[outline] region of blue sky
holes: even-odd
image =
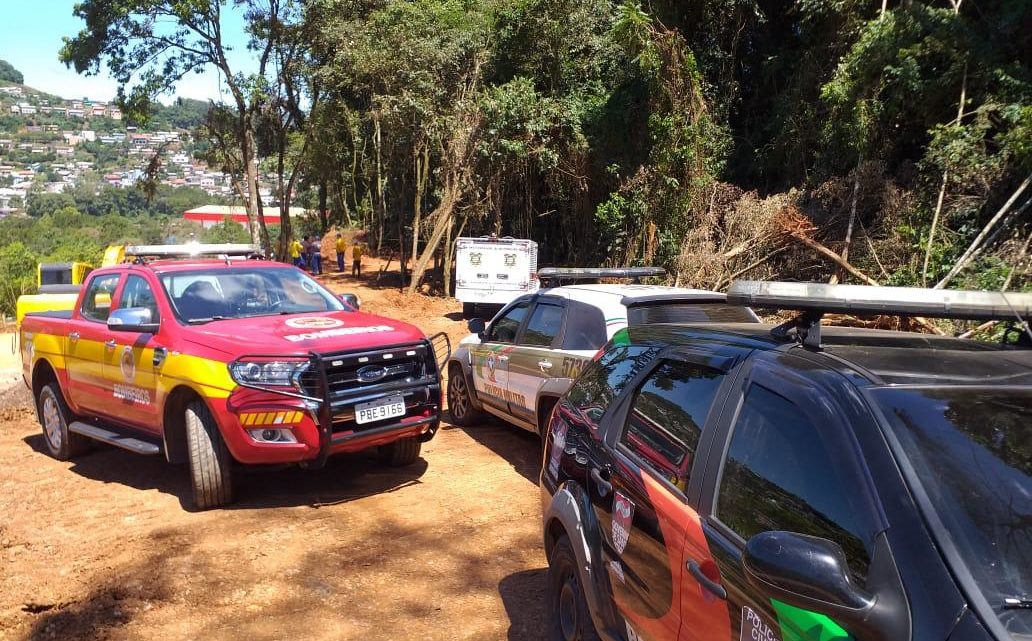
[[[24,74],[26,85],[66,98],[89,98],[95,100],[111,100],[116,93],[117,85],[104,70],[100,76],[88,77],[79,75],[58,61],[58,52],[62,45],[62,37],[74,35],[84,27],[84,22],[72,14],[75,0],[0,0],[2,7],[0,26],[0,59],[5,59]],[[166,103],[177,97],[220,100],[220,76],[211,69],[199,74],[189,73],[179,82],[175,95],[160,97]],[[246,70],[254,56],[247,51],[242,17],[228,6],[223,9],[223,31],[228,41],[235,45],[229,61],[235,70]]]

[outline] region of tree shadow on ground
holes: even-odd
[[[423,458],[406,467],[393,468],[380,463],[373,452],[336,455],[329,459],[325,467],[319,470],[303,469],[295,466],[272,468],[238,466],[234,471],[235,502],[223,509],[255,509],[303,506],[319,507],[347,502],[373,495],[393,491],[417,483],[428,467]],[[116,483],[141,490],[154,490],[177,497],[184,510],[194,511],[187,465],[170,465],[162,456],[142,456],[101,444],[96,444],[93,450],[75,459],[69,470],[86,478],[107,483]],[[27,436],[24,441],[38,453],[48,457],[42,435]]]
[[[514,573],[503,578],[499,584],[498,589],[509,619],[510,625],[507,636],[507,641],[538,641],[544,638],[545,593],[547,572],[546,567]]]

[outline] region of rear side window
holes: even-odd
[[[569,300],[567,308],[567,321],[562,348],[569,350],[597,350],[603,347],[607,340],[606,324],[608,320],[599,308],[577,300]]]
[[[853,577],[862,586],[865,582],[869,561],[864,541],[869,538],[856,499],[856,484],[848,484],[841,468],[834,463],[827,439],[796,405],[779,395],[758,385],[751,385],[735,426],[721,481],[716,512],[719,519],[746,540],[760,532],[782,530],[824,538],[839,544],[844,551]]]
[[[82,316],[89,320],[100,322],[106,322],[112,308],[113,296],[118,284],[120,275],[116,274],[110,274],[96,277],[91,280],[83,299],[81,311]]]
[[[746,322],[757,322],[756,318],[749,309],[722,303],[656,303],[644,305],[635,305],[628,308],[628,325],[635,326],[656,323],[690,323],[713,322],[725,323]]]
[[[588,366],[567,394],[567,401],[596,424],[609,406],[625,387],[628,381],[650,363],[657,351],[655,348],[639,346],[623,346],[612,348]]]
[[[561,329],[563,317],[563,308],[559,306],[539,303],[530,317],[521,342],[523,345],[550,347]]]
[[[664,361],[646,379],[636,392],[620,441],[643,464],[684,492],[687,488],[691,465],[706,419],[723,379],[723,373],[699,365],[675,361]]]

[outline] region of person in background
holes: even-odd
[[[302,237],[301,247],[302,245],[302,258],[303,264],[302,268],[310,271],[312,250],[311,243],[311,237],[307,235]]]
[[[322,275],[322,263],[321,242],[321,238],[317,236],[314,237],[311,245],[312,249],[312,273]]]
[[[352,275],[360,277],[361,275],[361,262],[364,252],[364,244],[360,239],[356,239],[353,245],[352,252]]]
[[[337,233],[335,242],[336,258],[338,268],[338,272],[344,273],[344,267],[346,248],[346,243],[341,233]]]
[[[303,249],[302,244],[295,238],[293,238],[290,243],[289,248],[290,257],[293,265],[299,268],[304,268],[304,262],[302,257]]]

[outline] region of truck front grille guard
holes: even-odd
[[[309,371],[314,372],[316,396],[277,387],[266,386],[250,383],[236,382],[242,387],[302,400],[308,403],[316,421],[320,439],[320,447],[318,457],[308,466],[317,469],[324,466],[333,444],[333,410],[334,400],[331,398],[326,363],[347,356],[348,352],[331,354],[320,354],[313,351],[305,353],[283,354],[249,354],[241,356],[227,365],[231,371],[236,364],[243,361],[266,360],[307,360],[309,364]],[[429,354],[433,356],[434,370],[432,374],[421,378],[417,383],[421,385],[431,384],[440,390],[441,371],[451,354],[450,340],[445,333],[441,332],[430,337],[424,344]],[[411,345],[396,345],[377,348],[375,352],[391,352]],[[431,422],[431,418],[412,423],[416,425]],[[374,393],[378,390],[374,387],[364,390],[368,393]],[[376,430],[389,428],[392,426],[384,426]]]

